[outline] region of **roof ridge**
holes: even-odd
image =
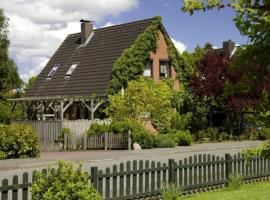
[[[94,31],[97,30],[101,30],[114,27],[119,26],[121,26],[131,24],[140,22],[153,20],[155,17],[151,17],[153,18],[148,18],[135,21],[128,22],[120,24],[116,24],[111,26],[98,28],[96,29],[94,29]],[[72,33],[68,34],[68,36],[78,34],[81,32],[75,32],[77,33]]]
[[[93,30],[97,30],[109,28],[117,26],[128,25],[129,24],[141,22],[145,21],[149,21],[154,19],[154,17],[150,18],[149,18],[133,21],[124,23],[112,25],[113,26],[103,27],[95,29]]]

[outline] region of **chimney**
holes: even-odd
[[[229,40],[228,41],[224,41],[223,44],[223,52],[225,56],[231,57],[232,53],[235,48],[235,43],[233,41]]]
[[[86,41],[93,31],[93,23],[90,21],[81,19],[80,21],[81,23],[81,44],[85,44]]]

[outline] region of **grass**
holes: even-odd
[[[269,200],[270,198],[269,194],[270,188],[270,182],[258,182],[260,183],[255,183],[243,185],[240,189],[236,190],[231,190],[227,189],[221,190],[202,193],[192,195],[184,197],[178,199],[181,200]]]

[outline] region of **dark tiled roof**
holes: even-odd
[[[94,35],[86,46],[80,48],[80,33],[68,35],[42,71],[38,76],[37,80],[31,88],[27,92],[25,96],[28,97],[42,97],[65,96],[89,96],[94,93],[98,96],[105,96],[108,84],[111,79],[112,67],[117,58],[121,55],[124,50],[132,45],[139,34],[143,33],[144,31],[154,18],[138,21],[94,30]],[[79,64],[69,79],[64,77],[70,66],[75,63]],[[46,77],[55,64],[60,64],[60,65],[53,77],[48,81]]]

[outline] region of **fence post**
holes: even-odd
[[[226,153],[228,154],[225,154],[225,176],[226,184],[228,184],[230,177],[230,176],[232,172],[232,163],[230,154]]]
[[[104,136],[104,141],[105,139],[104,144],[104,149],[107,150],[108,150],[108,133],[106,132]]]
[[[84,133],[83,140],[83,149],[86,150],[87,148],[87,135],[88,134]]]
[[[96,190],[98,190],[97,186],[98,188],[98,167],[91,167],[91,173],[90,177],[91,183]]]
[[[174,159],[169,159],[169,164],[168,162],[169,168],[169,175],[168,179],[169,185],[174,184],[176,184],[176,178],[175,180],[176,176],[174,168],[175,163]]]
[[[131,142],[132,144],[131,139],[131,131],[129,129],[128,134],[128,150],[131,150]]]

